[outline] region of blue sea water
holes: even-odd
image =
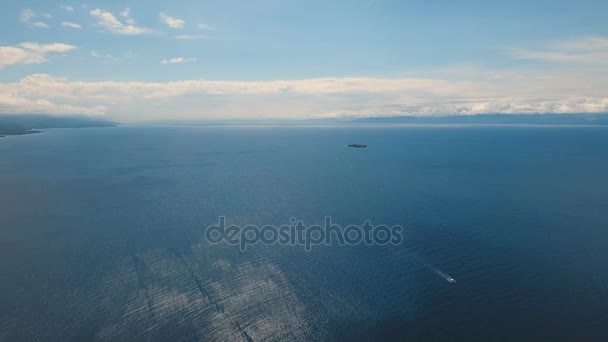
[[[0,341],[203,341],[344,340],[608,340],[608,127],[484,126],[241,126],[125,127],[114,128],[56,129],[39,134],[0,138]],[[402,245],[315,246],[309,253],[299,246],[254,245],[245,252],[226,244],[211,245],[204,240],[204,229],[224,215],[231,224],[281,225],[294,216],[308,224],[322,223],[327,214],[341,225],[371,223],[405,226]],[[450,285],[436,271],[452,275],[459,283]],[[347,148],[350,143],[368,143],[368,149]]]

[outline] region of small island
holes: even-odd
[[[368,146],[365,144],[349,144],[348,147],[359,148],[365,148]]]

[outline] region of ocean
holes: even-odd
[[[312,126],[124,126],[113,128],[54,129],[38,134],[0,138],[0,341],[153,341],[466,340],[471,341],[608,340],[608,127],[544,126],[414,126],[350,125]],[[212,244],[206,240],[205,229],[222,217],[234,225],[283,225],[295,218],[309,224],[322,224],[326,215],[342,226],[364,223],[404,227],[402,244],[318,245],[307,252],[302,246],[258,243],[244,250],[226,243]],[[353,143],[367,144],[368,148],[348,148]],[[458,283],[450,284],[444,276],[453,277]]]

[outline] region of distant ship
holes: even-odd
[[[348,147],[361,148],[365,148],[368,146],[365,144],[349,144]]]
[[[449,283],[454,284],[456,283],[456,280],[454,278],[450,277],[448,277],[447,280]]]

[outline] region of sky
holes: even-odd
[[[265,0],[237,1],[160,1],[150,0],[81,2],[24,0],[0,2],[0,113],[44,113],[56,115],[86,114],[123,122],[139,122],[165,120],[280,119],[502,113],[608,113],[608,0],[451,1],[439,0],[413,1],[404,0],[296,1]]]

